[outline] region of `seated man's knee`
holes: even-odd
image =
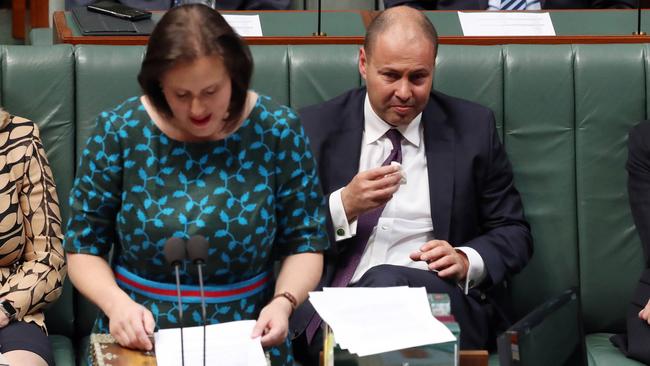
[[[395,265],[381,264],[373,267],[366,271],[360,280],[354,285],[358,287],[380,287],[403,286],[408,286],[408,280],[400,274],[400,267]]]

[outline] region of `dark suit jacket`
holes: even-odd
[[[650,364],[650,325],[638,317],[638,313],[645,305],[650,298],[650,121],[645,121],[635,127],[630,131],[628,143],[629,150],[627,166],[628,174],[628,189],[630,204],[633,216],[643,247],[645,263],[645,267],[635,291],[626,316],[627,334],[614,336],[611,340],[616,345],[629,357]]]
[[[488,276],[482,285],[470,291],[470,295],[482,303],[492,302],[504,323],[509,323],[506,283],[510,275],[520,271],[532,256],[532,241],[528,224],[525,220],[519,195],[513,184],[511,167],[497,134],[493,114],[488,108],[433,91],[422,116],[430,193],[430,202],[435,238],[445,240],[455,246],[468,246],[474,248],[484,260]],[[300,110],[302,121],[316,159],[324,192],[327,196],[347,184],[358,172],[364,122],[363,108],[366,92],[365,87],[350,91],[327,102]],[[345,250],[347,242],[335,243],[326,255],[326,267],[321,285],[328,285],[332,278],[338,250]],[[295,336],[302,331],[313,314],[313,309],[307,301],[293,316],[291,327]],[[331,222],[329,222],[330,237],[334,237]]]
[[[384,0],[385,8],[401,5],[405,5],[424,10],[486,10],[488,5],[488,0]],[[541,9],[575,9],[598,8],[636,8],[639,0],[541,0]]]

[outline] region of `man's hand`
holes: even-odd
[[[107,315],[109,318],[109,329],[111,334],[121,346],[129,348],[149,351],[154,347],[148,336],[153,334],[155,323],[153,316],[150,311],[143,306],[126,297],[115,303]]]
[[[359,172],[341,192],[341,198],[346,215],[348,220],[352,220],[361,214],[381,206],[390,200],[399,187],[401,177],[399,172],[400,166],[388,165]]]
[[[645,308],[640,311],[638,315],[640,319],[644,320],[645,321],[650,325],[650,300],[648,300],[647,305],[646,303]]]
[[[428,268],[433,271],[437,271],[439,277],[453,279],[460,282],[466,278],[469,267],[469,262],[465,254],[461,251],[457,250],[446,241],[440,240],[433,240],[424,244],[420,249],[420,251],[411,253],[410,258],[415,261],[424,261],[428,264]]]
[[[292,310],[292,305],[286,298],[279,297],[274,299],[262,309],[253,330],[251,337],[254,338],[261,336],[261,343],[263,347],[277,346],[284,342],[288,334],[288,320]]]

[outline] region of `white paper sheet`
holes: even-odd
[[[225,19],[228,23],[240,36],[244,37],[263,36],[262,31],[259,15],[242,15],[222,14]]]
[[[207,325],[206,330],[206,365],[253,366],[268,366],[259,338],[254,339],[250,337],[255,324],[255,320],[247,320],[219,324]],[[182,364],[181,355],[180,328],[159,330],[155,335],[155,352],[158,366],[178,366]],[[203,327],[183,328],[185,365],[203,365]]]
[[[454,341],[455,337],[446,326],[433,317],[424,288],[391,287],[389,288],[326,288],[321,292],[310,292],[309,300],[322,318],[327,322],[334,332],[336,342],[344,349],[363,356],[424,345]]]
[[[464,36],[556,36],[554,29],[549,13],[515,12],[504,12],[493,11],[489,12],[457,12],[463,32]]]

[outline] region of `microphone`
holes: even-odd
[[[174,268],[177,293],[179,322],[181,339],[181,348],[182,366],[184,366],[184,350],[183,327],[183,319],[182,300],[180,286],[180,279],[179,268],[184,259],[187,257],[186,252],[185,244],[183,240],[176,237],[172,237],[166,241],[163,251],[166,261]]]
[[[198,273],[202,315],[203,327],[203,366],[205,366],[206,355],[206,309],[204,291],[202,270],[202,266],[208,256],[208,250],[209,244],[205,237],[199,235],[195,235],[188,240],[187,247],[190,260],[196,265]]]

